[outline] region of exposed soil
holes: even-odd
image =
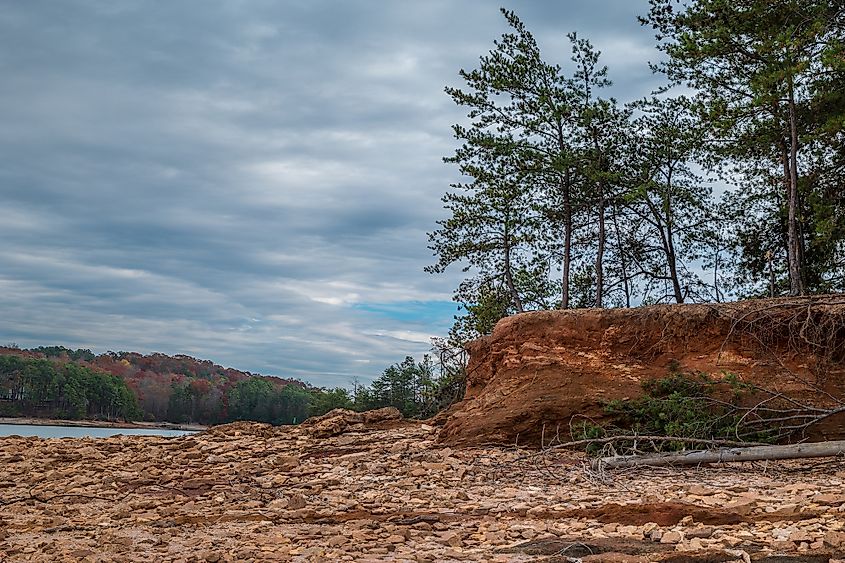
[[[522,313],[499,321],[492,335],[471,343],[466,399],[449,410],[440,439],[449,444],[538,444],[560,433],[568,440],[570,423],[577,414],[601,419],[606,401],[641,395],[643,380],[665,377],[674,363],[685,371],[700,371],[712,374],[734,373],[743,380],[813,400],[822,406],[828,399],[824,393],[845,398],[845,296],[817,297],[809,313],[810,300],[763,300],[726,304],[690,305],[664,305],[626,309],[592,309]],[[839,416],[814,429],[816,438],[843,438],[845,417]],[[821,339],[835,361],[820,368],[819,347],[808,335],[815,329],[813,336]],[[818,385],[820,393],[808,388],[807,381]],[[834,304],[820,304],[825,299]],[[829,331],[821,335],[820,327]]]

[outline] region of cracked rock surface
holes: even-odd
[[[401,421],[387,412],[384,417],[325,419],[309,425],[276,428],[255,423],[235,423],[183,438],[128,436],[94,439],[49,439],[10,437],[0,439],[0,561],[234,562],[239,561],[582,561],[586,562],[711,561],[829,562],[845,556],[845,462],[840,460],[666,470],[646,469],[598,476],[585,471],[581,454],[561,451],[535,452],[505,448],[454,448],[438,443],[436,427]]]

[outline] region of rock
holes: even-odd
[[[275,468],[284,471],[290,471],[300,466],[300,460],[299,456],[289,455],[277,455],[274,460],[274,464]]]
[[[658,524],[654,522],[649,522],[644,524],[641,529],[643,537],[650,537],[651,533],[655,530],[659,528]]]
[[[757,504],[757,500],[753,498],[741,498],[725,504],[725,508],[741,516],[745,516],[751,513]]]
[[[659,541],[662,544],[676,544],[680,543],[683,539],[683,534],[679,532],[675,531],[668,531],[663,533]]]
[[[306,419],[300,426],[311,435],[319,438],[335,436],[341,434],[351,425],[362,424],[364,419],[362,414],[357,412],[345,409],[335,409],[323,415]]]
[[[833,505],[838,506],[845,504],[845,496],[838,494],[820,494],[812,497],[810,499],[813,503],[829,506]]]
[[[845,533],[837,531],[829,531],[824,534],[823,541],[824,545],[838,549],[845,549]]]
[[[386,407],[379,409],[362,413],[344,409],[335,409],[321,416],[309,418],[301,424],[302,428],[315,437],[322,438],[336,436],[354,428],[402,419],[401,413],[394,407]]]
[[[744,563],[752,563],[751,557],[746,551],[742,550],[738,550],[726,549],[724,552],[739,559]]]
[[[814,537],[807,532],[803,530],[796,530],[790,534],[788,538],[790,541],[799,543],[802,542],[812,542]]]
[[[394,407],[385,407],[378,409],[364,412],[363,415],[365,424],[374,424],[389,421],[398,420],[402,419],[402,415],[398,409]]]
[[[800,461],[782,463],[802,470],[761,472],[743,469],[706,472],[708,496],[689,494],[702,472],[631,473],[612,475],[622,486],[605,488],[584,479],[582,454],[559,450],[543,451],[542,464],[511,448],[443,449],[418,423],[393,424],[390,414],[383,423],[352,422],[344,434],[316,437],[309,428],[235,424],[184,440],[137,437],[97,440],[51,440],[0,438],[0,495],[6,503],[0,511],[0,560],[71,561],[113,560],[128,563],[159,561],[197,563],[219,555],[219,562],[254,561],[510,561],[553,556],[566,546],[585,544],[597,551],[583,561],[646,561],[650,554],[682,562],[685,555],[723,554],[721,548],[735,546],[793,557],[845,552],[845,525],[838,505],[815,501],[840,494],[844,479]],[[743,518],[724,510],[725,503],[753,500],[753,513]],[[51,494],[77,494],[47,502],[28,501],[30,492],[46,500]],[[5,462],[14,454],[27,460],[17,465]],[[220,457],[220,463],[208,464],[208,456]]]
[[[444,532],[439,534],[438,543],[449,545],[453,547],[459,547],[462,545],[462,541],[460,537],[457,533],[453,532]]]
[[[702,538],[704,539],[709,538],[713,535],[714,531],[714,526],[698,526],[685,532],[685,536],[689,538]]]
[[[584,563],[651,563],[651,560],[647,556],[627,554],[614,552],[610,552],[606,553],[582,556],[579,560]]]
[[[708,488],[698,485],[692,485],[687,488],[688,493],[692,495],[701,496],[707,496],[711,495],[716,492]]]
[[[330,547],[339,547],[347,544],[350,540],[347,536],[340,535],[330,537],[326,541],[326,545]]]
[[[296,493],[290,496],[288,499],[286,508],[293,510],[299,510],[305,508],[307,504],[305,497],[301,494]]]
[[[698,538],[692,538],[687,545],[688,549],[691,551],[699,551],[704,549],[704,543]]]

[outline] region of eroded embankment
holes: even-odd
[[[601,417],[604,402],[640,395],[642,380],[665,377],[672,364],[686,371],[701,371],[712,374],[735,373],[742,380],[796,395],[820,405],[830,404],[832,398],[845,398],[845,296],[820,296],[815,298],[762,300],[725,304],[693,305],[664,305],[626,309],[597,309],[533,312],[513,316],[499,321],[492,335],[471,343],[466,399],[449,410],[441,438],[449,444],[516,443],[536,443],[562,433],[567,440],[573,416]],[[843,416],[816,429],[818,436],[842,438]]]
[[[726,467],[668,472],[651,470],[618,473],[607,483],[584,471],[579,455],[560,451],[537,453],[499,448],[453,448],[437,443],[437,429],[424,424],[401,422],[391,411],[376,415],[342,414],[299,427],[277,428],[246,422],[223,426],[195,436],[169,439],[136,436],[87,439],[0,438],[0,561],[567,561],[577,557],[584,561],[827,561],[845,547],[843,528],[845,460],[813,465],[792,462],[766,467]]]

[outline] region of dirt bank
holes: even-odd
[[[665,305],[626,309],[596,309],[530,312],[500,320],[492,335],[471,343],[466,400],[451,408],[441,439],[450,444],[513,443],[538,443],[544,431],[547,438],[560,430],[567,434],[573,414],[601,417],[603,402],[640,395],[643,379],[665,377],[672,363],[687,371],[701,371],[718,375],[730,371],[744,380],[789,393],[796,393],[820,405],[830,400],[826,394],[845,398],[845,296],[823,296],[811,299],[780,299],[704,305]],[[843,419],[831,420],[818,431],[828,437],[843,437]],[[807,382],[819,386],[809,390]]]
[[[189,437],[171,438],[125,436],[97,439],[0,438],[0,561],[180,561],[501,561],[700,561],[828,561],[845,547],[843,527],[845,460],[812,465],[795,463],[666,471],[622,472],[604,482],[585,472],[577,455],[553,451],[538,457],[530,452],[501,448],[453,448],[437,443],[435,427],[388,418],[325,420],[311,426],[278,428],[241,422]]]

